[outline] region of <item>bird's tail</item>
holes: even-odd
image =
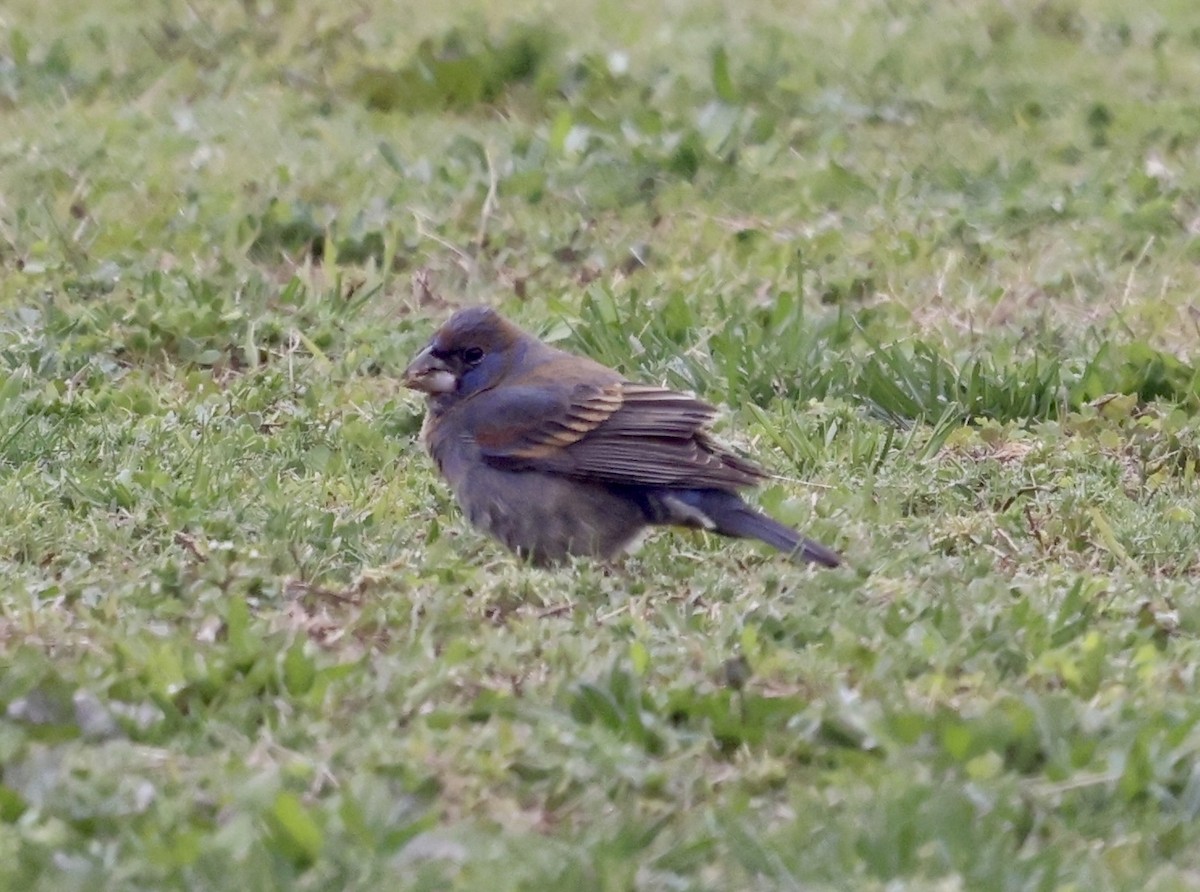
[[[810,562],[833,568],[841,565],[842,558],[831,549],[805,537],[795,530],[752,508],[737,495],[726,491],[706,489],[674,491],[663,498],[671,510],[670,522],[702,527],[724,536],[759,539],[786,554],[793,560]]]

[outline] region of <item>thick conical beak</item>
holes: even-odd
[[[416,356],[406,369],[402,379],[405,387],[431,394],[442,394],[454,391],[458,385],[455,376],[442,359],[434,355],[431,347],[427,347]]]

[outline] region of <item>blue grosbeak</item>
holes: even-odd
[[[736,492],[765,478],[764,470],[714,443],[706,429],[717,412],[694,397],[663,388],[635,383],[595,361],[553,348],[481,306],[455,312],[404,372],[404,384],[428,395],[428,410],[422,431],[423,442],[471,523],[514,552],[539,564],[557,563],[572,555],[613,558],[648,525],[672,525],[704,529],[726,536],[758,539],[797,559],[833,567],[841,563],[838,554],[748,506]]]

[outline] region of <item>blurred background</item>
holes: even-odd
[[[1200,280],[1200,6],[1190,0],[616,2],[288,2],[5,0],[0,18],[0,889],[69,889],[1188,889],[1200,884],[1199,604],[1197,293]],[[645,379],[687,388],[724,407],[718,431],[777,473],[760,504],[851,557],[864,573],[805,574],[750,547],[697,536],[654,537],[623,566],[532,572],[467,529],[415,440],[424,407],[397,385],[401,369],[454,307],[488,302],[538,334]]]

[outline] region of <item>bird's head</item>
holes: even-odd
[[[436,332],[428,344],[409,364],[403,375],[403,385],[437,398],[453,395],[464,397],[495,385],[506,371],[523,344],[534,339],[487,307],[470,307],[458,311]]]

